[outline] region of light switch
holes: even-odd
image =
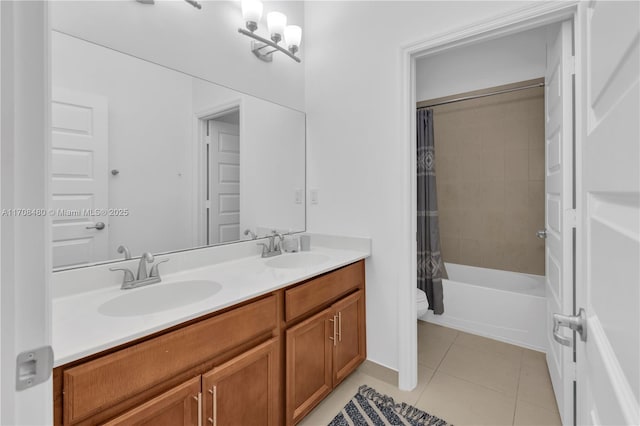
[[[296,189],[295,192],[295,204],[302,204],[303,202],[303,191],[300,189]]]
[[[318,190],[316,189],[312,189],[311,188],[310,193],[311,204],[318,204]]]

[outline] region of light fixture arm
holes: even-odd
[[[264,45],[260,45],[257,42],[252,49],[253,53],[259,58],[263,60],[270,61],[271,59],[271,55],[275,50],[266,54],[259,52],[259,50],[263,48],[267,45],[272,47],[277,50],[285,54],[297,62],[300,63],[302,60],[293,53],[270,40],[262,37],[245,29],[239,28],[238,32],[256,40],[264,44]]]

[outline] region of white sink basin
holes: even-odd
[[[99,306],[98,312],[106,316],[121,317],[135,316],[155,313],[191,304],[207,298],[220,291],[222,287],[220,283],[204,280],[194,280],[163,284],[163,283],[154,284],[136,289],[126,290],[119,296],[106,302]]]
[[[265,265],[274,268],[293,269],[304,268],[318,265],[327,261],[330,258],[324,254],[303,252],[295,253],[281,255],[272,258],[265,261]]]

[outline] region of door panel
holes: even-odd
[[[329,321],[332,312],[329,308],[321,312],[286,331],[286,415],[287,424],[293,424],[303,417],[331,392],[332,386],[332,350],[334,343],[330,339],[333,335],[333,324]]]
[[[53,252],[53,268],[86,264],[108,258],[108,215],[99,209],[108,209],[108,117],[107,100],[103,97],[56,88],[53,92],[51,115],[52,123],[51,176],[52,207],[56,213],[52,216]],[[105,223],[104,229],[90,228],[99,222]]]
[[[240,150],[239,125],[227,123],[210,119],[209,124],[210,148],[209,152],[210,178],[210,189],[209,198],[210,202],[209,217],[209,244],[214,244],[240,240]]]
[[[217,426],[253,425],[258,426],[275,426],[277,422],[278,410],[280,399],[277,393],[279,372],[277,354],[278,339],[272,339],[244,353],[203,375],[204,411],[204,421]]]
[[[577,264],[578,282],[577,302],[587,313],[587,340],[576,342],[578,372],[577,377],[577,401],[578,423],[586,425],[604,424],[631,425],[640,424],[640,316],[638,308],[640,297],[640,271],[638,267],[640,256],[640,134],[637,121],[640,114],[640,17],[640,2],[593,2],[580,5],[580,16],[583,23],[582,33],[581,92],[583,111],[581,166],[578,170],[580,221]]]
[[[573,174],[572,167],[573,145],[573,99],[572,76],[573,71],[572,44],[572,22],[566,21],[555,27],[547,47],[547,66],[545,78],[545,107],[546,167],[545,212],[547,233],[546,250],[547,335],[548,340],[547,363],[559,410],[563,423],[572,423],[573,419],[573,362],[571,349],[557,343],[553,337],[553,313],[571,314],[573,310],[573,271],[571,266],[573,261],[573,226],[571,222],[573,205]]]
[[[200,404],[200,375],[186,382],[106,423],[105,426],[125,426],[129,425],[144,426],[198,426],[198,420]]]
[[[334,312],[337,313],[335,317],[338,322],[338,342],[333,348],[334,352],[333,365],[333,386],[335,387],[360,365],[366,357],[365,330],[364,326],[365,316],[365,304],[362,290],[351,295],[333,305]]]

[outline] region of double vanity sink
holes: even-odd
[[[366,359],[366,332],[364,259],[370,255],[370,240],[343,247],[338,244],[316,245],[311,252],[289,253],[263,258],[255,252],[255,243],[246,243],[246,248],[213,248],[210,252],[176,253],[166,263],[160,283],[124,290],[115,282],[117,278],[105,265],[56,275],[58,293],[53,302],[53,347],[55,356],[53,386],[54,425],[107,424],[113,426],[132,424],[178,424],[193,426],[205,423],[234,424],[295,425]],[[242,411],[236,408],[248,400],[254,401]]]
[[[268,258],[261,258],[252,242],[247,243],[247,250],[232,254],[214,255],[230,249],[223,246],[210,249],[216,251],[205,258],[199,251],[175,255],[163,266],[161,283],[121,291],[119,283],[120,276],[108,270],[108,264],[97,268],[92,272],[89,268],[55,273],[54,287],[66,289],[53,299],[53,332],[54,366],[60,366],[169,328],[336,269],[370,256],[369,239],[363,239],[364,243],[342,245],[338,244],[315,245],[311,251],[284,254]],[[95,283],[109,279],[111,283],[104,285]],[[202,256],[197,262],[192,259]]]
[[[176,308],[208,299],[218,294],[224,285],[216,281],[203,280],[169,281],[165,279],[161,283],[130,290],[123,291],[121,295],[107,301],[98,307],[98,314],[113,317],[128,317],[151,314]],[[330,257],[326,254],[310,252],[297,252],[278,256],[263,260],[265,268],[288,269],[304,269],[321,265],[329,261]]]

